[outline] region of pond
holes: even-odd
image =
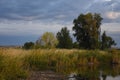
[[[104,65],[87,65],[76,67],[72,67],[74,66],[70,67],[70,66],[68,67],[69,66],[60,67],[60,69],[52,71],[51,70],[49,71],[50,70],[43,71],[45,70],[41,71],[32,71],[32,73],[28,79],[26,80],[120,80],[120,65],[108,65],[102,64]]]
[[[75,69],[74,69],[70,72],[66,73],[68,74],[69,73],[68,78],[68,80],[120,80],[120,65],[104,65],[106,64],[98,66],[93,65],[81,66]]]

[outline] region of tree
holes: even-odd
[[[67,27],[65,27],[61,29],[61,31],[57,33],[57,38],[59,42],[57,47],[60,48],[64,48],[68,49],[72,48],[72,44],[73,46],[72,42],[72,38],[70,37],[69,30],[68,31]]]
[[[100,31],[101,33],[100,27],[102,19],[103,18],[99,15],[101,14],[98,14],[94,13],[96,14],[89,13],[87,14],[83,15],[85,14],[80,14],[77,19],[76,18],[73,22],[74,26],[73,27],[73,31],[75,31],[74,36],[74,38],[75,36],[78,43],[79,43],[79,47],[81,48],[88,49],[96,49],[100,48]]]
[[[23,47],[25,49],[32,49],[34,47],[34,43],[32,42],[26,42]]]
[[[52,32],[46,32],[42,35],[41,39],[37,40],[36,44],[38,45],[39,44],[42,46],[46,48],[52,48],[56,47],[57,43],[58,45],[58,40],[57,39]]]
[[[103,50],[109,48],[111,48],[112,45],[116,45],[115,41],[109,36],[107,36],[105,30],[104,33],[102,35],[102,40],[101,44],[102,46],[101,47]]]
[[[73,43],[73,48],[78,49],[79,49],[79,44],[76,42]]]

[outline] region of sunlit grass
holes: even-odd
[[[112,50],[108,51],[92,50],[78,50],[74,49],[70,50],[62,49],[35,49],[31,50],[15,49],[0,49],[0,80],[14,80],[25,79],[30,74],[30,70],[52,70],[57,72],[64,73],[68,72],[82,66],[94,65],[95,66],[102,64],[111,64],[111,62],[115,62],[120,63],[120,51]]]
[[[26,68],[24,65],[24,63],[20,56],[17,56],[17,54],[15,55],[11,54],[10,56],[11,48],[9,53],[9,50],[5,50],[7,49],[0,51],[0,80],[16,80],[23,79],[27,78],[28,72],[28,70],[24,68]]]

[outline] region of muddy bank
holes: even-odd
[[[30,75],[27,80],[67,80],[65,75],[63,75],[56,73],[52,71],[32,71]]]

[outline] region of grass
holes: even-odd
[[[0,49],[0,80],[14,80],[25,79],[29,76],[30,72],[30,70],[52,70],[61,73],[66,73],[70,71],[74,70],[79,67],[82,66],[87,66],[92,64],[92,65],[96,66],[102,64],[111,64],[111,62],[113,62],[120,63],[120,51],[112,50],[107,51],[91,50],[79,50],[71,49],[73,50],[59,49],[43,49],[31,50],[13,49]]]
[[[14,52],[14,48],[13,50],[11,49],[5,50],[7,49],[3,50],[0,50],[0,80],[18,80],[27,78],[28,72],[25,68],[24,63],[20,56],[17,54],[12,55],[14,54],[12,53],[10,54],[11,51]]]

